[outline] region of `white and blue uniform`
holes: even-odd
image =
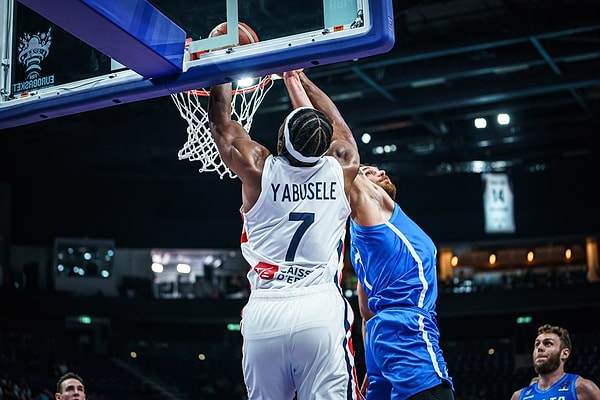
[[[566,373],[563,377],[546,390],[539,389],[537,381],[527,387],[523,388],[519,396],[519,400],[576,400],[578,399],[575,386],[576,381],[579,375]]]
[[[240,250],[251,267],[247,275],[251,286],[250,297],[242,312],[243,359],[244,375],[250,400],[291,400],[297,390],[299,399],[357,399],[357,389],[351,333],[354,314],[340,287],[341,279],[343,245],[350,208],[344,189],[344,179],[341,165],[332,157],[322,157],[314,167],[297,167],[290,165],[286,158],[271,155],[266,159],[262,177],[262,190],[257,202],[248,212],[242,213],[243,225]]]
[[[368,297],[368,307],[375,315],[366,322],[365,351],[365,361],[369,383],[367,399],[406,399],[418,393],[446,382],[449,387],[453,387],[439,343],[439,330],[437,326],[435,306],[437,299],[436,247],[427,234],[403,212],[397,203],[389,220],[379,225],[363,227],[350,220],[350,251],[353,267]]]

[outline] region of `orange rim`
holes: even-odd
[[[260,88],[262,88],[268,84],[272,80],[271,75],[266,75],[266,76],[259,78],[255,84],[241,88],[232,90],[232,94],[233,96],[247,93],[251,93],[255,91]],[[208,97],[209,95],[209,90],[203,89],[195,89],[193,90],[184,91],[184,93],[197,96],[201,96]]]

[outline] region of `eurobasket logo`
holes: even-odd
[[[17,50],[19,64],[25,67],[26,80],[12,84],[12,93],[18,93],[26,91],[39,89],[54,85],[54,75],[42,76],[42,70],[41,63],[49,54],[52,41],[52,28],[49,28],[47,32],[32,34],[25,32],[19,37]]]

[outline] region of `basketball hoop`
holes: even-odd
[[[197,89],[170,95],[181,115],[188,123],[187,131],[188,139],[178,153],[179,160],[200,161],[199,172],[217,172],[222,180],[226,174],[232,179],[237,177],[222,161],[211,135],[208,118],[208,103],[209,89]],[[270,74],[262,77],[253,79],[256,82],[246,87],[239,82],[233,83],[232,96],[232,119],[237,121],[250,133],[253,117],[269,89],[274,85]]]

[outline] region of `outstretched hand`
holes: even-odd
[[[283,72],[282,77],[285,78],[292,78],[298,76],[302,71],[303,73],[303,68],[299,69],[297,69],[289,71]]]

